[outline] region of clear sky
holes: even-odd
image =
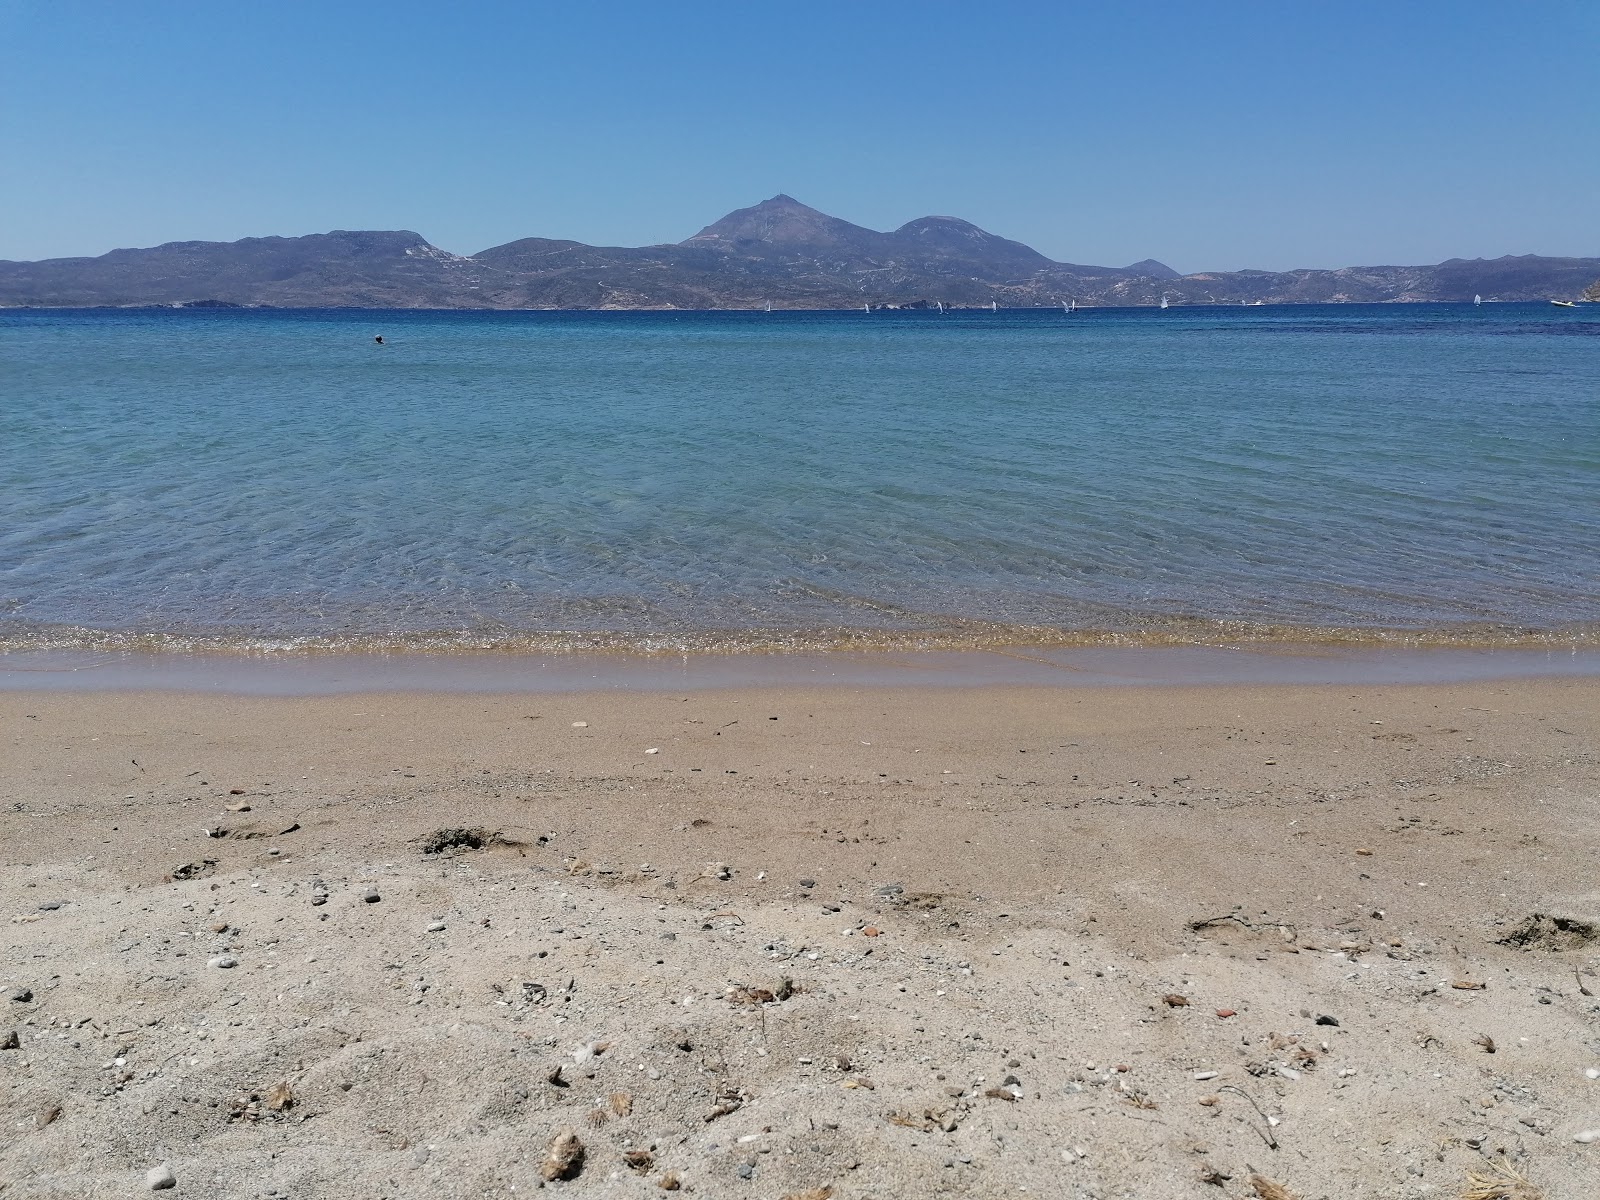
[[[928,213],[958,215],[1066,261],[1119,265],[1151,256],[1184,270],[1417,263],[1507,253],[1600,254],[1600,0],[1220,0],[1126,3],[913,0],[473,2],[238,0],[0,0],[0,259],[101,253],[113,247],[349,228],[407,228],[462,254],[532,234],[622,245],[680,240],[724,213],[782,191],[856,223],[886,229]]]

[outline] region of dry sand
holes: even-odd
[[[1374,688],[725,690],[689,694],[371,695],[261,699],[159,693],[1,694],[0,1042],[0,1191],[5,1198],[137,1196],[169,1170],[181,1197],[286,1197],[655,1196],[668,1184],[705,1197],[1303,1197],[1455,1197],[1502,1158],[1539,1190],[1479,1193],[1564,1200],[1600,1196],[1600,1093],[1599,920],[1600,680]],[[500,832],[504,844],[425,853],[426,835],[450,827]],[[583,1144],[582,1161],[550,1163],[573,1178],[544,1182],[546,1148],[566,1128]]]

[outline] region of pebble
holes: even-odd
[[[369,889],[362,894],[361,898],[363,902],[370,904],[378,903],[381,898],[378,892],[374,889]]]
[[[1215,1011],[1217,1017],[1225,1019],[1233,1017],[1237,1015],[1235,1010],[1227,1008],[1220,1008]]]
[[[1574,1141],[1583,1144],[1590,1144],[1600,1140],[1600,1130],[1592,1129],[1580,1131],[1574,1135]]]
[[[655,755],[660,753],[660,748],[656,747],[648,748],[643,752],[647,755]]]
[[[1220,1072],[1213,1070],[1206,1070],[1193,1073],[1193,1078],[1197,1081],[1204,1081],[1216,1078],[1220,1075]]]
[[[884,897],[893,896],[903,894],[904,890],[903,884],[895,883],[891,883],[879,887],[874,891],[874,895]]]
[[[221,969],[230,969],[238,966],[238,959],[232,955],[224,954],[210,958],[207,965],[214,968]]]
[[[58,900],[53,900],[40,904],[38,908],[40,912],[57,911],[63,907],[63,902]]]
[[[807,878],[798,881],[800,887],[808,889],[816,887],[815,880]]]
[[[446,924],[442,921],[436,921],[429,924],[427,928],[427,932],[440,932],[446,930]]]
[[[1318,1015],[1315,1020],[1315,1024],[1322,1026],[1340,1027],[1340,1022],[1337,1018],[1327,1015]]]
[[[1591,1080],[1600,1080],[1600,1068],[1591,1067],[1585,1070],[1585,1077]]]
[[[33,992],[26,986],[14,988],[9,994],[9,999],[15,1002],[24,1003],[30,1002],[33,998]]]
[[[571,727],[576,728],[588,728],[588,721],[575,721],[571,723]]]
[[[177,1182],[170,1168],[165,1164],[149,1169],[146,1175],[146,1184],[149,1190],[155,1191],[175,1188]]]
[[[11,1050],[20,1049],[21,1044],[18,1032],[13,1030],[4,1035],[0,1035],[0,1050]]]

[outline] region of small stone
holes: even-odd
[[[1362,847],[1355,850],[1355,853],[1360,856],[1370,856],[1374,853],[1371,849]]]
[[[659,747],[654,747],[644,750],[645,755],[655,755],[661,752]]]
[[[903,894],[904,890],[903,884],[895,883],[890,883],[879,887],[874,891],[874,895],[882,897],[889,897]]]
[[[446,923],[443,921],[434,921],[427,926],[427,932],[443,932],[446,928]]]
[[[1600,1130],[1592,1129],[1587,1129],[1574,1134],[1573,1140],[1581,1144],[1591,1144],[1600,1139]]]
[[[1340,1027],[1340,1022],[1337,1018],[1324,1014],[1316,1016],[1315,1024],[1321,1026]]]
[[[9,999],[14,1002],[25,1003],[31,1002],[33,998],[33,993],[30,988],[24,986],[13,989],[9,994]]]
[[[575,721],[571,723],[571,727],[580,729],[588,727],[588,721]]]
[[[51,1124],[62,1115],[62,1109],[60,1105],[50,1104],[39,1111],[35,1117],[35,1127],[40,1130]]]
[[[1171,1007],[1185,1007],[1189,1006],[1189,1001],[1185,996],[1175,993],[1169,993],[1162,997],[1164,1003]]]
[[[146,1175],[146,1184],[148,1189],[152,1191],[176,1188],[176,1180],[170,1168],[165,1164],[149,1169]]]
[[[1215,1010],[1216,1016],[1224,1019],[1231,1018],[1237,1015],[1235,1010],[1228,1008],[1219,1008]]]
[[[56,911],[62,908],[64,902],[57,900],[53,900],[42,903],[37,907],[40,912]]]
[[[362,893],[361,900],[366,903],[371,904],[378,903],[381,898],[379,893],[374,889],[369,889]]]
[[[748,1180],[752,1179],[755,1171],[753,1164],[745,1163],[738,1166],[735,1173],[741,1179]]]
[[[209,958],[207,965],[210,967],[220,969],[229,969],[237,967],[239,961],[234,955],[224,954]]]
[[[20,1049],[21,1044],[18,1032],[15,1029],[0,1037],[0,1050],[13,1050]]]
[[[1221,1073],[1215,1070],[1197,1071],[1193,1074],[1193,1078],[1197,1081],[1205,1081],[1217,1078]]]
[[[1591,1067],[1585,1070],[1585,1077],[1591,1080],[1600,1080],[1600,1068]]]
[[[540,1169],[542,1178],[548,1182],[574,1178],[581,1170],[586,1150],[574,1130],[566,1128],[558,1133],[551,1143]]]
[[[217,934],[221,934],[227,932],[229,925],[226,921],[219,921],[209,926],[210,932]]]
[[[803,888],[810,889],[816,887],[816,880],[807,878],[799,880],[799,886]]]

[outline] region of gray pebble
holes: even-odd
[[[1340,1027],[1340,1021],[1336,1018],[1332,1016],[1324,1014],[1316,1017],[1315,1024],[1322,1026]]]
[[[747,1180],[751,1179],[754,1174],[754,1165],[747,1163],[739,1165],[736,1169],[736,1173],[739,1178]]]
[[[24,986],[13,989],[9,994],[9,999],[15,1002],[24,1003],[32,1002],[33,997],[33,993],[30,988]]]
[[[895,883],[891,883],[879,887],[874,891],[874,895],[886,897],[903,894],[904,890],[903,884]]]
[[[56,911],[63,907],[64,902],[57,900],[53,900],[42,903],[38,906],[40,911]]]
[[[146,1175],[146,1182],[148,1189],[153,1191],[171,1189],[176,1187],[176,1180],[170,1168],[165,1164],[149,1169]]]
[[[807,878],[799,880],[799,886],[809,889],[815,887],[815,880]]]
[[[381,898],[378,892],[374,889],[369,889],[361,895],[362,901],[369,904],[377,903]]]
[[[442,921],[436,921],[429,924],[427,928],[427,932],[440,932],[446,930],[446,924]]]
[[[208,960],[208,966],[220,969],[230,969],[235,967],[239,964],[237,958],[232,955],[224,954],[213,957]]]
[[[4,1035],[0,1035],[0,1050],[13,1050],[20,1049],[21,1044],[18,1032],[13,1030]]]

